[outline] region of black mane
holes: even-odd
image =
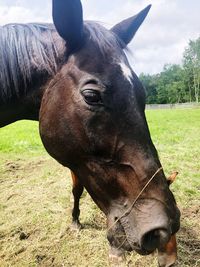
[[[34,81],[32,80],[36,77],[35,73],[41,73],[52,74],[56,72],[57,68],[57,48],[53,39],[53,33],[55,30],[52,24],[10,24],[0,27],[0,102],[5,102],[17,97],[18,99],[22,94],[23,96]]]

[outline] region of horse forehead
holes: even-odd
[[[132,72],[129,66],[128,66],[122,61],[121,60],[118,64],[124,77],[126,77],[124,78],[130,82],[128,83],[132,83],[132,79],[131,81],[132,76]]]

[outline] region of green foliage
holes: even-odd
[[[183,64],[186,78],[186,81],[190,90],[190,98],[193,98],[198,103],[200,99],[200,36],[197,40],[189,42],[189,46],[185,49],[184,56]]]
[[[190,41],[188,46],[185,50],[183,57],[183,66],[175,64],[169,64],[165,65],[162,72],[158,74],[151,75],[142,73],[140,76],[140,78],[146,90],[147,96],[147,104],[152,104],[157,103],[157,104],[193,102],[194,101],[199,102],[200,96],[200,37],[194,41]]]
[[[148,74],[146,75],[142,73],[140,76],[140,80],[142,81],[144,88],[145,86],[147,96],[147,100],[148,104],[151,104],[156,103],[157,97],[157,82],[158,76],[156,75],[152,75],[152,76]]]

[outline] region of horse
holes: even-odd
[[[125,54],[125,50],[149,12],[150,5],[134,16],[124,20],[108,30],[98,23],[89,21],[84,21],[81,0],[53,0],[53,16],[54,24],[10,24],[0,28],[0,128],[20,119],[39,120],[40,135],[45,148],[49,154],[64,166],[72,169],[74,181],[73,191],[75,199],[73,213],[73,221],[79,224],[79,200],[84,186],[98,207],[106,214],[108,228],[107,237],[111,247],[111,255],[121,256],[124,251],[136,251],[144,256],[159,249],[159,266],[171,266],[176,260],[175,234],[180,228],[180,214],[164,173],[155,147],[151,139],[145,116],[145,92],[141,83],[131,67]],[[173,251],[168,252],[170,245],[173,244]]]

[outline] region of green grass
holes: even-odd
[[[38,126],[38,122],[24,121],[20,121],[22,122],[17,122],[0,129],[0,153],[13,155],[21,153],[24,154],[34,155],[44,154],[44,149],[42,146],[41,141],[39,137]]]
[[[84,266],[105,267],[110,265],[108,258],[108,244],[106,238],[106,226],[105,217],[91,200],[88,194],[84,193],[81,202],[81,221],[85,228],[78,233],[70,230],[72,200],[70,171],[61,166],[47,155],[41,143],[38,133],[38,123],[22,121],[0,129],[0,252],[0,266],[30,267],[35,266],[53,267],[70,266]],[[200,266],[199,258],[200,248],[200,225],[199,220],[200,186],[200,109],[193,110],[171,110],[147,111],[147,116],[153,140],[158,150],[162,164],[167,175],[175,171],[180,172],[172,188],[182,213],[181,230],[178,235],[179,258],[177,266],[182,267]],[[126,256],[126,262],[121,266],[156,267],[157,263],[155,256],[141,257],[135,253]],[[22,232],[27,234],[28,238],[21,241],[19,237]]]
[[[169,175],[174,170],[179,172],[176,182],[172,187],[178,191],[177,198],[185,206],[191,199],[195,200],[200,198],[200,193],[198,189],[198,185],[200,188],[200,152],[199,154],[200,146],[200,109],[190,109],[186,110],[171,110],[147,111],[147,117],[153,141],[158,151],[164,168]],[[181,190],[177,189],[181,188]]]

